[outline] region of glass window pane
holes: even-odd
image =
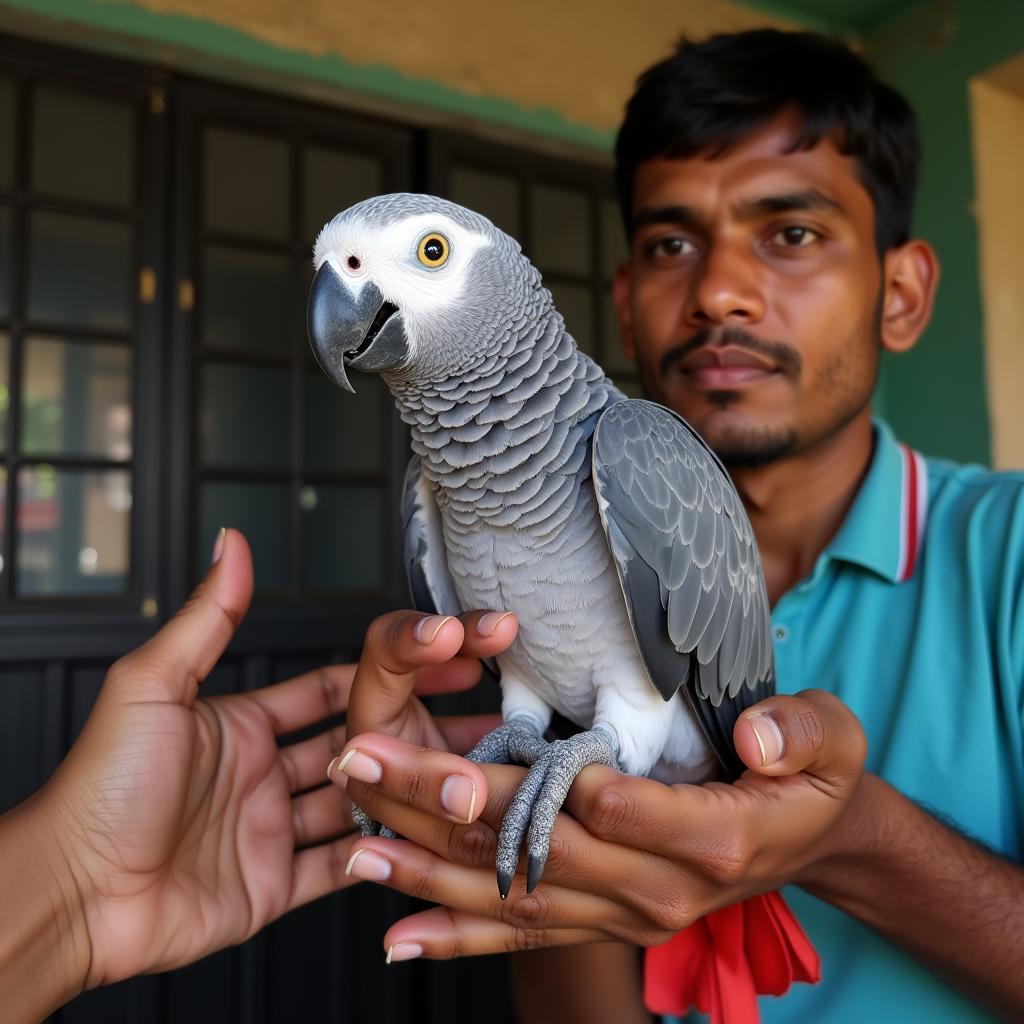
[[[619,265],[628,260],[629,254],[618,204],[615,200],[607,199],[601,202],[602,234],[602,265],[604,277],[610,278],[614,275]]]
[[[602,298],[603,354],[602,365],[611,376],[623,373],[632,375],[636,373],[635,363],[625,355],[621,344],[619,323],[611,292],[606,290]]]
[[[12,262],[11,239],[11,213],[10,208],[0,205],[0,318],[5,319],[10,315],[9,310],[10,297],[9,293]]]
[[[29,337],[24,352],[20,431],[22,451],[29,454],[95,456],[112,459],[129,459],[132,451],[132,352],[123,346],[90,344]]]
[[[387,523],[384,491],[375,487],[307,486],[302,489],[301,498],[305,529],[303,571],[303,586],[309,590],[354,590],[379,589],[383,587],[386,573],[384,539]]]
[[[590,272],[591,243],[587,195],[570,190],[539,185],[531,192],[531,258],[544,271],[554,270],[586,274]]]
[[[288,552],[289,546],[288,523],[289,488],[287,484],[209,482],[202,485],[200,500],[200,525],[196,555],[196,574],[199,578],[206,572],[216,537],[221,527],[235,527],[244,533],[253,552],[256,588],[263,591],[284,590],[288,582]]]
[[[15,560],[17,594],[21,596],[93,595],[125,592],[129,581],[130,521],[132,499],[131,476],[126,470],[86,471],[56,469],[46,464],[18,470],[16,551]]]
[[[517,181],[513,178],[464,167],[453,167],[451,174],[450,193],[452,200],[489,218],[497,227],[514,237],[521,238],[519,191]]]
[[[377,375],[351,373],[351,382],[356,390],[355,396],[343,391],[318,368],[307,373],[306,418],[306,468],[312,472],[370,472],[386,470],[387,435],[387,412],[393,401],[385,385]]]
[[[289,272],[287,257],[208,245],[204,251],[201,302],[201,338],[204,345],[258,352],[287,352],[289,348],[288,318]]]
[[[131,206],[134,198],[135,152],[135,120],[133,107],[127,103],[80,93],[71,93],[48,88],[38,88],[33,96],[31,186],[38,191],[92,201]]]
[[[129,225],[70,215],[38,212],[31,215],[28,296],[28,314],[31,319],[80,325],[112,330],[128,330],[131,324],[132,230]]]
[[[8,187],[12,185],[14,176],[16,86],[12,79],[4,76],[0,78],[0,187]]]
[[[289,148],[284,140],[234,130],[209,129],[205,132],[203,195],[204,224],[209,229],[258,238],[286,240],[289,233]]]
[[[313,147],[306,149],[304,167],[304,200],[303,241],[308,241],[311,251],[314,240],[324,224],[340,212],[361,200],[382,193],[381,166],[378,159],[345,152]]]
[[[6,333],[0,333],[0,453],[6,449],[8,416],[8,410],[10,399],[10,394],[8,377],[9,373],[9,340]]]
[[[199,430],[203,463],[209,464],[252,467],[286,467],[289,460],[289,370],[210,363],[203,367]]]
[[[549,283],[555,304],[565,321],[567,328],[572,335],[580,349],[593,357],[595,356],[594,333],[592,325],[591,293],[589,288],[576,285]]]

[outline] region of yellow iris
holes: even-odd
[[[449,258],[450,248],[447,238],[438,232],[431,232],[420,240],[417,251],[418,258],[422,265],[433,269],[443,266]]]

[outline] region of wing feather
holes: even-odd
[[[611,406],[601,416],[593,441],[593,477],[603,524],[640,652],[653,682],[667,701],[682,688],[728,774],[735,775],[742,769],[732,745],[732,730],[740,711],[775,691],[769,605],[752,529],[725,469],[695,431],[673,412],[647,401],[624,401]]]

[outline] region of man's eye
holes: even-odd
[[[796,248],[805,247],[820,239],[818,233],[807,227],[792,225],[784,228],[776,232],[772,238],[773,242],[787,248]]]
[[[645,248],[646,254],[655,259],[663,259],[688,254],[696,250],[692,242],[680,236],[672,236],[655,240],[649,243]]]

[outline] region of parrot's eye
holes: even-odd
[[[422,265],[431,268],[437,268],[444,265],[448,260],[450,248],[447,239],[442,235],[435,232],[425,236],[420,240],[417,251],[418,258]]]

